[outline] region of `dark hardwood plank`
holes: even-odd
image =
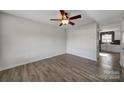
[[[107,63],[108,66],[109,64],[108,68],[111,64],[112,68],[111,69],[107,68],[107,66],[105,65],[104,67],[104,64],[106,64],[103,60],[105,60],[102,56],[99,60],[99,62],[97,62],[83,58],[76,56],[68,54],[64,54],[64,55],[57,56],[55,57],[49,58],[36,62],[35,62],[20,66],[11,69],[5,70],[0,72],[0,81],[7,82],[91,82],[96,81],[94,82],[112,81],[121,81],[120,77],[119,79],[117,79],[113,80],[101,78],[99,75],[104,74],[101,72],[108,70],[106,71],[110,71],[114,70],[119,71],[119,75],[121,75],[120,70],[121,72],[121,67],[116,63],[110,64],[110,62]],[[118,58],[117,56],[116,60]],[[115,58],[114,55],[113,57]]]

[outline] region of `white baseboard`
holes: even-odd
[[[9,69],[20,66],[31,63],[39,61],[45,59],[50,58],[61,55],[66,54],[67,53],[60,53],[58,54],[57,54],[53,56],[53,55],[46,57],[33,60],[26,61],[20,64],[16,64],[11,66],[5,67],[0,68],[0,72],[1,71]]]
[[[97,59],[94,59],[89,57],[83,56],[76,54],[70,53],[66,53],[69,54],[80,57],[85,58],[92,61],[97,61]]]
[[[33,60],[26,61],[22,63],[20,62],[22,64],[16,64],[11,66],[0,68],[0,71],[9,69],[23,65],[35,62],[45,59],[50,58],[61,55],[65,54],[69,54],[81,57],[94,61],[98,61],[95,59],[84,56],[81,56],[76,54],[68,53],[60,53],[58,54],[57,54],[53,56],[53,55],[42,58],[37,59]]]

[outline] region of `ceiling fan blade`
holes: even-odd
[[[49,19],[52,21],[61,21],[61,19]]]
[[[62,23],[58,26],[62,26],[63,24]]]
[[[69,20],[69,24],[74,25],[76,24],[74,23],[70,21]]]
[[[69,20],[72,20],[76,19],[81,18],[81,15],[75,15],[77,16],[70,17]]]
[[[65,13],[65,11],[64,10],[60,10],[61,15],[63,16]]]

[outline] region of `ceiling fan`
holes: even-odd
[[[70,24],[70,25],[74,25],[76,24],[70,21],[72,20],[81,18],[81,15],[78,15],[70,17],[68,16],[68,12],[67,14],[64,10],[60,10],[61,18],[62,19],[49,19],[52,21],[60,21],[61,22],[59,26]]]

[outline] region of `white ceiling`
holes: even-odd
[[[76,14],[81,14],[82,16],[82,18],[77,20],[73,20],[74,23],[76,24],[75,27],[84,25],[89,23],[96,22],[102,26],[106,26],[112,24],[116,24],[121,22],[123,17],[124,17],[124,11],[122,10],[67,10],[66,12],[71,16],[78,15]],[[43,23],[52,25],[53,26],[59,27],[59,23],[61,22],[53,22],[49,20],[52,18],[60,18],[60,14],[58,10],[3,10],[4,13],[6,13],[21,17],[35,21]],[[68,26],[62,26],[62,28],[65,27],[63,28],[68,28],[72,26],[70,25],[66,25]]]
[[[124,16],[124,11],[122,10],[92,10],[94,11],[90,10],[85,12],[88,14],[86,15],[88,15],[101,25],[105,25],[104,26],[106,25],[115,24],[122,21],[122,19]]]

